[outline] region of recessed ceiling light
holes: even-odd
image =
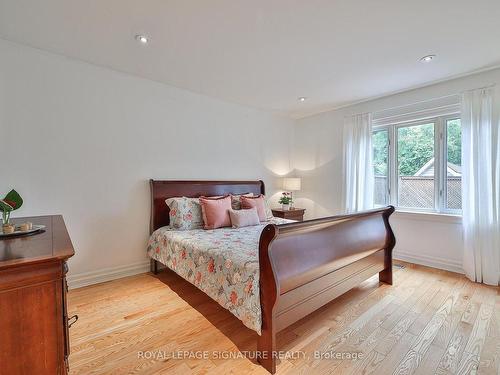
[[[148,42],[148,37],[147,37],[143,35],[137,35],[136,34],[135,39],[142,44],[147,44]]]
[[[436,56],[437,55],[427,55],[423,57],[419,60],[422,62],[429,62],[433,60]]]
[[[300,102],[305,102],[307,98],[305,97],[299,97],[298,100]]]

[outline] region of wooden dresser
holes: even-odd
[[[74,249],[61,215],[11,219],[15,223],[30,221],[47,226],[44,233],[0,239],[0,373],[9,375],[26,374],[48,375],[67,374],[68,370],[69,340],[69,325],[78,319],[77,317],[68,318],[66,303],[67,286],[65,276],[68,269],[66,262],[68,258],[74,255]]]

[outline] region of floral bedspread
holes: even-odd
[[[236,229],[226,228],[211,230],[198,229],[181,231],[166,227],[159,228],[151,236],[148,243],[147,253],[152,258],[159,261],[196,286],[242,321],[246,326],[261,334],[261,312],[259,290],[258,244],[260,236],[265,224],[256,226],[246,227]],[[281,224],[292,221],[274,217],[269,223]]]

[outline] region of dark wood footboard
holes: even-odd
[[[395,244],[395,238],[389,223],[389,217],[394,211],[394,207],[389,207],[349,215],[337,216],[282,225],[267,225],[261,235],[259,246],[260,276],[260,293],[262,313],[262,333],[257,344],[261,363],[270,373],[275,373],[277,360],[276,341],[276,333],[309,314],[378,272],[380,281],[392,284],[392,250]]]

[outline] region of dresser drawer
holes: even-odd
[[[289,219],[290,220],[303,221],[303,217],[305,212],[305,209],[300,209],[296,208],[298,209],[288,210],[274,209],[272,210],[273,216],[281,218]]]
[[[20,288],[30,285],[61,279],[63,273],[60,261],[52,261],[50,262],[45,262],[37,264],[27,264],[0,270],[0,292],[3,291]]]

